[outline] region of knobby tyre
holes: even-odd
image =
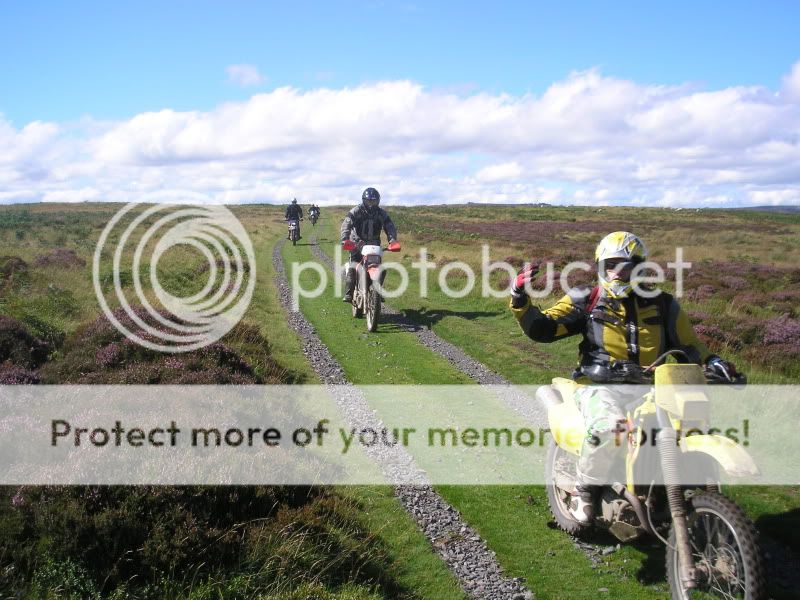
[[[568,489],[573,489],[577,479],[576,464],[577,458],[561,448],[551,439],[549,443],[545,466],[545,478],[547,498],[551,514],[559,528],[573,536],[580,537],[588,533],[590,527],[580,523],[569,513],[569,504],[571,497]]]
[[[367,296],[366,302],[367,306],[366,308],[367,328],[371,333],[376,331],[379,319],[381,302],[380,301],[380,297],[377,291],[370,285]]]
[[[689,537],[696,567],[700,575],[699,587],[694,590],[685,590],[680,582],[679,569],[674,530],[670,532],[666,561],[666,568],[673,600],[684,600],[712,597],[729,599],[760,600],[767,598],[765,574],[758,542],[758,534],[753,524],[740,507],[728,498],[717,493],[707,492],[694,495],[689,502],[689,514],[688,519]]]

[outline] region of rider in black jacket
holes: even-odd
[[[297,202],[296,197],[286,209],[285,214],[285,221],[295,220],[297,221],[298,231],[298,239],[301,239],[300,232],[300,227],[299,223],[303,216],[303,211],[301,206]]]
[[[356,243],[356,249],[351,252],[345,279],[346,290],[342,301],[351,302],[356,283],[356,270],[354,266],[361,261],[362,256],[360,250],[365,245],[380,245],[381,232],[385,231],[390,243],[396,241],[397,235],[395,226],[388,214],[379,207],[380,199],[380,194],[375,188],[369,187],[362,193],[362,203],[349,211],[341,226],[341,241],[352,240]]]

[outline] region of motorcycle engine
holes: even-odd
[[[639,537],[644,530],[639,525],[638,518],[634,510],[628,502],[622,499],[610,489],[606,488],[603,493],[602,500],[602,515],[603,519],[609,526],[609,531],[618,539],[623,542]]]

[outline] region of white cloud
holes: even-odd
[[[505,163],[489,165],[481,169],[477,172],[476,176],[479,181],[486,182],[512,181],[518,179],[522,173],[522,167],[516,162],[507,162]]]
[[[70,190],[53,190],[45,192],[42,198],[42,202],[69,202],[102,201],[101,193],[96,188],[87,187],[82,189]]]
[[[756,205],[800,205],[800,188],[795,188],[791,189],[756,190],[749,193],[751,204]]]
[[[263,84],[267,79],[261,74],[256,66],[248,64],[233,64],[225,68],[230,82],[243,87],[249,87]]]
[[[681,206],[797,202],[800,188],[800,96],[793,95],[800,78],[799,62],[776,93],[764,87],[735,87],[707,91],[688,86],[656,86],[604,76],[597,70],[573,73],[538,96],[428,89],[413,81],[387,81],[337,89],[323,87],[306,91],[285,87],[205,111],[164,111],[143,113],[119,122],[31,123],[17,130],[0,117],[0,198],[93,198],[128,201],[163,189],[207,194],[216,201],[283,201],[295,196],[324,203],[356,201],[363,186],[377,184],[388,203],[488,202],[621,203]]]
[[[793,66],[790,72],[782,78],[782,94],[787,100],[796,102],[800,101],[800,61],[797,61]]]

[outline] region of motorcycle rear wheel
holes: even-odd
[[[679,568],[674,529],[670,531],[666,560],[667,574],[673,600],[686,600],[699,597],[709,597],[730,599],[759,600],[767,597],[765,575],[758,543],[758,534],[753,524],[738,505],[721,494],[708,492],[694,495],[689,502],[688,526],[690,543],[696,567],[702,575],[698,588],[686,590],[680,582]]]

